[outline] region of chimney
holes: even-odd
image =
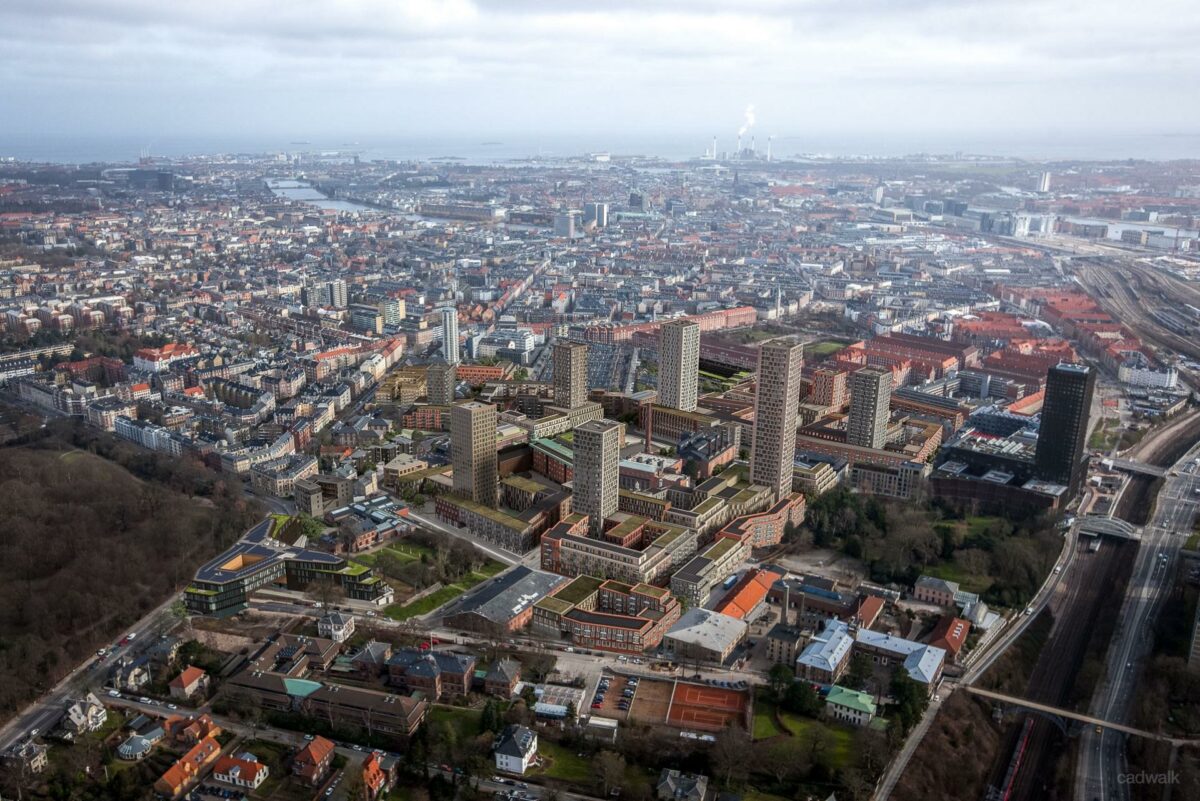
[[[771,162],[771,153],[773,136],[769,136],[767,141],[766,160]]]
[[[788,611],[790,607],[790,583],[785,575],[782,580],[784,587],[784,592],[783,601],[781,609],[781,617],[780,621],[783,626],[788,626]]]
[[[644,409],[645,423],[644,427],[645,433],[645,452],[652,454],[653,414],[653,404],[646,403]]]

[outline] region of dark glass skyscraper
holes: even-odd
[[[1088,423],[1095,383],[1095,372],[1090,367],[1080,364],[1061,363],[1049,369],[1048,373],[1035,459],[1036,471],[1041,479],[1068,486],[1071,496],[1078,492],[1085,472],[1084,452],[1088,433]]]

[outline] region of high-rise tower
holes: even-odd
[[[603,533],[604,520],[618,512],[619,465],[623,426],[618,422],[602,419],[587,422],[575,428],[573,441],[574,459],[572,510],[589,516],[589,530],[592,536],[598,536]]]
[[[587,401],[587,344],[572,342],[559,342],[554,345],[552,354],[553,362],[553,381],[555,405],[566,408],[576,408]]]
[[[658,399],[661,405],[686,411],[694,411],[697,405],[698,367],[700,336],[700,326],[692,321],[681,320],[668,323],[660,327],[659,356],[660,361]]]
[[[847,443],[856,446],[875,449],[882,448],[886,443],[888,422],[890,418],[890,400],[892,376],[890,371],[867,367],[852,373],[849,380],[850,408],[847,423]]]
[[[427,372],[427,397],[430,404],[437,405],[449,405],[455,401],[456,368],[443,360],[438,360],[429,366]]]
[[[763,343],[759,351],[750,473],[751,483],[772,488],[775,500],[787,497],[791,492],[795,453],[796,426],[804,345],[785,340]]]
[[[440,309],[442,329],[442,344],[443,356],[448,364],[453,366],[459,364],[459,339],[457,309],[453,306],[447,306]]]
[[[1044,480],[1067,486],[1072,495],[1078,491],[1086,471],[1084,456],[1088,431],[1088,423],[1096,378],[1094,369],[1082,364],[1060,363],[1048,371],[1035,457],[1036,473]]]
[[[495,508],[498,502],[497,421],[497,409],[494,405],[473,401],[452,406],[450,419],[453,474],[453,488],[455,492],[485,506]]]

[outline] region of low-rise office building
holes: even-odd
[[[250,593],[261,587],[280,584],[291,589],[304,589],[316,582],[332,582],[341,588],[348,597],[381,605],[390,604],[393,594],[391,588],[372,569],[325,552],[285,545],[269,536],[275,521],[269,518],[253,528],[238,542],[200,568],[184,594],[185,604],[193,614],[227,616],[247,608]]]

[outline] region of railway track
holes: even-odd
[[[1121,595],[1114,589],[1123,587],[1131,572],[1133,543],[1106,542],[1098,552],[1091,553],[1081,544],[1066,595],[1054,603],[1055,625],[1032,671],[1023,698],[1053,706],[1070,708],[1074,700],[1072,693],[1095,626],[1107,602]],[[1066,737],[1054,723],[1039,715],[1026,713],[1007,733],[988,784],[1012,801],[1040,801],[1054,797],[1057,761],[1066,749]],[[1023,751],[1018,770],[1011,770],[1017,749]]]
[[[1200,359],[1200,344],[1195,340],[1175,332],[1158,322],[1149,312],[1150,303],[1176,305],[1200,303],[1200,294],[1176,281],[1169,284],[1145,268],[1098,259],[1088,259],[1080,266],[1076,274],[1083,286],[1095,296],[1099,305],[1143,339],[1158,346],[1187,356],[1193,359]],[[1180,376],[1191,383],[1190,375],[1182,370]]]

